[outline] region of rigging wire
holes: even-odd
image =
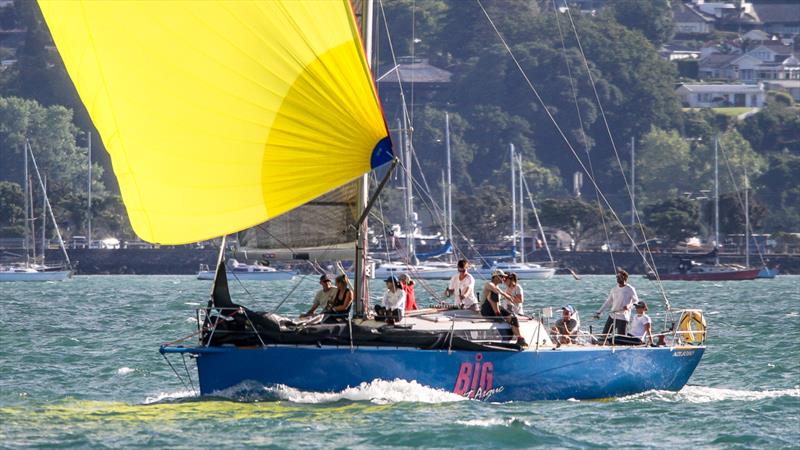
[[[734,191],[739,205],[743,211],[747,208],[746,207],[737,183],[733,173],[731,165],[723,146],[718,142],[718,148],[721,150],[729,175],[734,186]],[[746,224],[747,230],[750,234],[750,236],[757,251],[762,264],[766,265],[766,261],[759,245],[753,236],[753,230],[750,224]],[[748,179],[747,168],[743,164],[743,170],[745,178],[745,189],[748,189]]]
[[[585,128],[577,96],[577,90],[571,67],[567,53],[566,44],[560,22],[559,10],[556,6],[556,0],[552,0],[554,13],[562,47],[562,53],[567,70],[570,83],[571,91],[580,128],[583,145],[591,176],[595,176],[592,160],[589,149],[588,138]],[[605,218],[605,212],[600,201],[597,191],[595,191],[595,197],[603,228],[607,248],[612,264],[613,269],[617,267],[611,246],[609,233]]]
[[[613,137],[604,109],[600,100],[595,81],[591,71],[572,16],[570,8],[566,7],[566,10],[576,41],[577,45],[586,69],[593,92],[606,130],[620,170],[629,198],[633,200],[633,192],[622,165],[620,156]],[[659,275],[652,251],[649,244],[649,240],[646,235],[643,223],[638,213],[638,210],[633,206],[631,213],[635,218],[635,222],[639,225],[639,230],[642,236],[646,248],[646,252],[643,256],[646,262],[646,255],[649,254],[652,263],[651,268],[655,277],[657,285],[667,303],[667,309],[669,309],[669,304],[666,293]],[[632,239],[633,246],[638,249],[635,240]],[[620,221],[620,226],[625,230],[625,225]],[[563,1],[567,7],[566,0]]]
[[[577,152],[572,145],[562,129],[558,124],[550,110],[524,70],[510,47],[502,35],[480,0],[476,1],[509,55],[520,72],[533,94],[542,106],[545,113],[552,123],[583,170],[587,175],[592,184],[616,220],[621,226],[623,232],[633,244],[646,266],[656,274],[657,283],[665,303],[666,309],[670,309],[669,301],[660,279],[657,275],[654,265],[649,262],[645,254],[635,245],[635,241],[604,194],[600,190],[596,180],[592,177],[583,161],[579,158]]]

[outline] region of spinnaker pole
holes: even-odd
[[[516,240],[517,225],[516,212],[516,186],[514,162],[515,162],[515,152],[514,143],[509,144],[510,156],[511,181],[512,209],[512,245],[511,249],[514,263],[517,263]]]

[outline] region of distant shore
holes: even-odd
[[[173,275],[183,275],[196,274],[201,264],[206,264],[213,268],[216,261],[217,250],[212,248],[203,249],[184,247],[175,248],[141,249],[69,249],[70,258],[78,263],[77,273],[83,275],[110,274]],[[562,252],[554,252],[553,257],[565,267],[572,269],[578,274],[609,274],[615,271],[607,252]],[[615,265],[624,268],[634,274],[645,274],[645,268],[640,255],[628,252],[613,252]],[[800,274],[800,255],[767,255],[770,266],[779,265],[781,274]],[[676,266],[678,259],[667,253],[657,253],[653,255],[660,271],[669,270]],[[721,255],[720,262],[744,264],[744,257],[740,255]],[[48,250],[48,261],[61,261],[63,257],[58,250]],[[546,255],[542,252],[529,260],[533,261],[546,261]],[[301,271],[308,267],[304,262],[294,263]],[[754,266],[759,262],[758,256],[753,256],[750,261]]]

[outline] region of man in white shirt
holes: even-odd
[[[651,345],[653,344],[652,329],[652,319],[646,314],[647,308],[646,302],[639,300],[634,306],[636,310],[636,314],[631,321],[631,336],[640,339],[642,344],[646,343]]]
[[[455,295],[455,305],[460,308],[467,309],[474,311],[479,311],[479,306],[475,294],[475,281],[472,275],[468,273],[469,263],[466,259],[458,260],[458,273],[450,279],[448,287],[445,291],[445,297]]]
[[[332,286],[331,280],[326,273],[320,276],[319,282],[322,287],[316,294],[312,305],[308,312],[302,315],[301,317],[309,316],[315,313],[318,308],[323,311],[331,304],[337,293],[337,289]]]
[[[391,276],[385,280],[387,288],[386,292],[384,294],[382,303],[385,310],[383,312],[387,319],[387,323],[392,323],[396,320],[399,321],[403,319],[406,301],[406,292],[403,290],[398,278],[394,276]],[[381,313],[377,307],[376,306],[376,312]]]
[[[603,333],[606,341],[614,338],[607,335],[614,327],[615,331],[615,335],[625,335],[630,317],[633,304],[639,300],[634,288],[627,284],[628,274],[625,270],[619,269],[616,277],[618,285],[612,288],[606,300],[595,314],[595,319],[599,319],[602,313],[605,309],[609,309],[609,316],[604,326]]]

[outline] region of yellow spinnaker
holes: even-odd
[[[112,158],[113,166],[133,228],[143,240],[167,244],[189,243],[239,231],[291,210],[351,180],[392,157],[388,134],[348,0],[192,1],[138,1],[40,0],[41,9],[68,71]]]

